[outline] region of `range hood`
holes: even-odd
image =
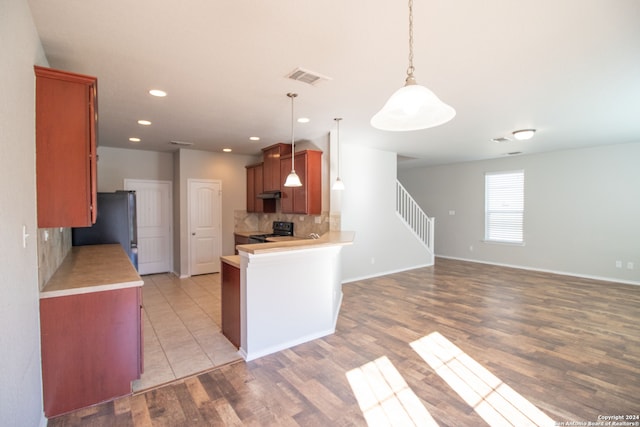
[[[256,197],[260,199],[280,199],[281,197],[281,192],[279,191],[272,191],[270,192],[264,192],[257,195]]]

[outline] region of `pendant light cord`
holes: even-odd
[[[407,72],[408,78],[413,78],[413,74],[414,70],[413,61],[414,56],[413,49],[413,44],[414,40],[413,35],[413,0],[408,0],[409,14],[409,57],[408,55],[409,62],[409,66]]]
[[[295,171],[294,164],[295,148],[294,135],[294,98],[298,96],[297,95],[296,93],[287,93],[287,96],[290,97],[291,101],[291,134],[292,156],[292,172],[294,172]]]
[[[338,180],[340,177],[340,122],[343,118],[335,118],[334,120],[336,121],[337,125],[337,152],[338,156],[337,167],[337,174]]]

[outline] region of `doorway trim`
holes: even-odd
[[[218,230],[217,253],[222,255],[222,180],[210,179],[188,178],[187,181],[187,199],[186,208],[187,224],[186,235],[187,257],[187,268],[188,274],[186,277],[190,277],[193,275],[192,268],[192,255],[191,232],[192,226],[191,213],[192,191],[191,187],[193,183],[216,184],[218,185],[219,197],[219,201],[217,210],[214,213],[218,220]],[[185,277],[181,275],[180,278]]]
[[[125,190],[133,190],[130,185],[135,183],[146,184],[156,184],[164,186],[168,186],[168,197],[169,197],[167,209],[164,213],[168,219],[169,226],[168,235],[168,265],[169,271],[175,274],[174,261],[174,235],[173,212],[173,182],[164,180],[142,179],[125,178],[124,181],[123,186]],[[138,209],[138,201],[136,198],[136,209]],[[138,231],[138,239],[140,239],[140,234]]]

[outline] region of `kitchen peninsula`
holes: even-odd
[[[330,334],[334,332],[342,299],[340,253],[343,246],[353,244],[354,232],[329,231],[318,239],[285,239],[268,243],[237,245],[239,255],[222,257],[223,266],[238,269],[239,273],[239,292],[240,354],[248,361]],[[225,280],[223,268],[223,319],[230,307],[224,307],[225,287],[235,285],[231,283],[224,284]]]

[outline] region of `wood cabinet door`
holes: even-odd
[[[307,180],[307,157],[306,152],[302,152],[295,155],[294,163],[295,165],[295,170],[303,185],[300,187],[292,187],[293,213],[307,214],[307,203],[308,185]]]
[[[221,297],[222,331],[224,336],[238,349],[241,344],[241,330],[240,307],[240,269],[224,262],[222,262],[221,271],[222,271],[221,282]]]
[[[138,378],[142,367],[141,319],[139,286],[116,290],[40,299],[41,344],[44,408],[46,416],[51,417],[131,393],[131,381]]]
[[[246,208],[247,212],[256,212],[256,195],[257,195],[255,187],[255,176],[256,168],[252,166],[246,166],[246,173]]]
[[[265,204],[263,199],[256,198],[258,195],[264,191],[264,167],[262,163],[254,167],[254,212],[260,213],[265,212]]]
[[[322,194],[321,181],[321,160],[322,152],[315,150],[304,150],[295,154],[294,164],[295,170],[299,177],[302,183],[302,187],[286,187],[282,186],[281,193],[281,207],[282,213],[291,213],[311,215],[321,215]],[[281,158],[281,172],[284,177],[290,173],[291,169],[291,156],[289,155]]]
[[[63,72],[36,66],[36,172],[38,227],[42,228],[59,227],[82,227],[91,226],[97,218],[96,150],[96,114],[97,80],[92,77]]]
[[[263,188],[265,192],[281,191],[280,190],[286,176],[281,174],[280,160],[284,156],[291,153],[291,145],[280,143],[263,149],[263,175],[264,177]]]
[[[280,187],[280,176],[279,161],[280,157],[279,152],[279,147],[274,147],[264,152],[264,164],[263,175],[264,179],[263,183],[264,191],[277,191]]]
[[[293,188],[289,187],[284,187],[284,181],[283,181],[280,189],[281,193],[280,204],[282,213],[293,213],[294,204],[293,203]],[[285,177],[285,180],[291,169],[291,155],[286,155],[288,156],[283,156],[280,160],[280,164],[281,176]]]

